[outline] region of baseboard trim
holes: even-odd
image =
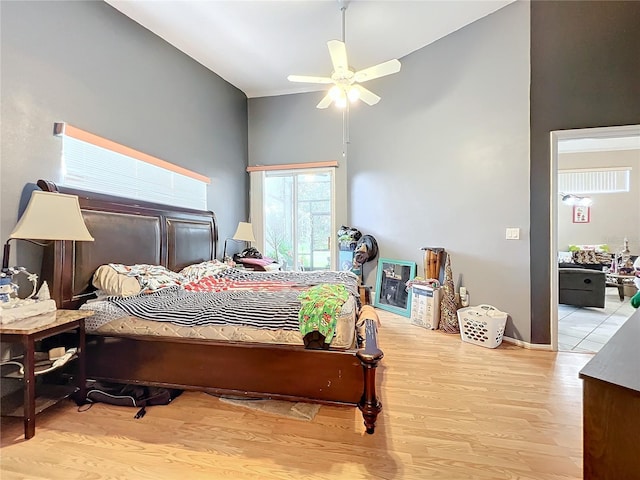
[[[503,336],[503,341],[514,344],[521,347],[528,349],[548,351],[553,351],[552,346],[548,344],[531,344],[531,343],[505,336]]]

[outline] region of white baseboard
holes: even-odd
[[[503,341],[514,344],[521,347],[529,349],[549,351],[553,351],[552,346],[548,344],[534,344],[517,339],[511,338],[512,337],[503,336]]]

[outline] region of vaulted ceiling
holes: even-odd
[[[174,0],[160,1],[128,0],[106,0],[109,4],[199,62],[244,92],[249,98],[319,90],[327,86],[291,83],[286,79],[289,74],[327,76],[331,74],[331,64],[326,41],[333,39],[342,40],[342,6],[346,5],[346,43],[350,66],[357,70],[394,58],[401,58],[509,4],[514,0],[450,0],[406,1],[398,0],[376,1],[351,0],[263,1]]]

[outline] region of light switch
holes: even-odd
[[[506,228],[506,239],[516,240],[519,239],[520,233],[520,229],[518,228]]]

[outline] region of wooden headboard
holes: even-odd
[[[44,250],[42,278],[48,282],[52,298],[56,300],[58,308],[75,309],[94,296],[91,281],[95,270],[101,265],[109,263],[162,265],[174,271],[178,271],[188,265],[216,258],[218,234],[214,212],[187,209],[56,186],[51,181],[39,180],[37,184],[44,191],[77,195],[86,226],[96,241],[87,242],[56,241]]]

